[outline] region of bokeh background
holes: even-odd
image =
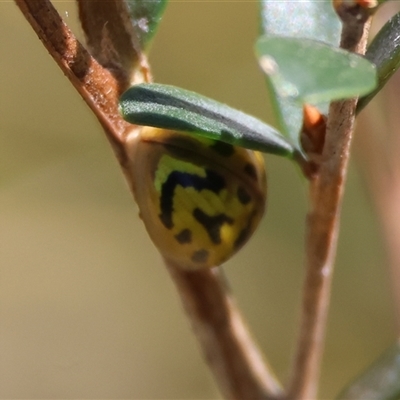
[[[123,177],[100,127],[88,108],[45,50],[12,1],[1,1],[0,6],[0,374],[0,398],[95,399],[218,399],[219,395],[195,342],[172,283],[144,229]],[[286,380],[295,337],[303,272],[304,221],[307,208],[307,186],[292,164],[273,156],[267,156],[269,183],[268,213],[253,240],[224,268],[237,299],[260,345],[281,379]],[[150,58],[156,80],[194,90],[247,112],[274,124],[263,79],[252,53],[258,22],[256,1],[171,1],[153,45]],[[346,191],[321,384],[321,398],[329,399],[395,340],[395,318],[385,256],[373,208],[356,168],[352,164]],[[81,38],[74,2],[57,1],[56,5],[63,17]]]

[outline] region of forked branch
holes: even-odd
[[[124,8],[119,0],[105,1],[80,1],[80,12],[83,17],[85,32],[91,47],[91,52],[100,58],[95,60],[77,40],[54,8],[49,0],[15,0],[25,17],[59,66],[87,103],[104,128],[130,186],[132,188],[132,176],[128,167],[127,136],[134,128],[120,117],[118,110],[118,100],[121,93],[130,84],[149,80],[150,74],[142,54],[138,54],[135,38],[128,38],[129,29],[124,30],[122,36],[113,34],[111,25],[105,27],[104,18],[117,22]],[[172,265],[167,265],[194,328],[201,347],[221,390],[227,398],[237,399],[274,398],[280,395],[280,388],[273,374],[263,362],[257,348],[253,343],[241,316],[218,273],[210,270],[187,273]],[[137,60],[137,67],[132,75],[131,66],[132,60]],[[100,19],[89,20],[90,14],[99,13]],[[121,36],[130,39],[121,44]],[[99,32],[103,32],[106,36],[98,37]],[[117,54],[128,49],[128,53]],[[127,21],[123,16],[122,25]]]

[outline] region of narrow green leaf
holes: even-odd
[[[376,65],[378,78],[378,85],[374,91],[359,100],[357,110],[359,113],[383,87],[400,66],[400,13],[396,13],[383,27],[375,37],[368,48],[366,54],[366,58]]]
[[[268,75],[275,90],[279,97],[291,101],[295,101],[300,104],[316,104],[340,99],[349,98],[368,93],[376,87],[376,73],[374,65],[359,55],[314,40],[301,38],[291,38],[279,36],[265,35],[256,42],[256,52],[260,60],[260,65]]]
[[[132,23],[134,25],[135,29],[139,36],[139,40],[142,48],[144,49],[148,46],[156,31],[166,7],[168,0],[126,0],[127,2],[131,17]]]
[[[162,128],[183,131],[252,149],[285,156],[292,156],[295,148],[277,131],[272,127],[253,117],[196,93],[172,86],[159,84],[141,84],[132,87],[123,94],[120,100],[120,111],[124,119],[133,124],[152,126]]]
[[[340,393],[337,399],[342,400],[398,400],[400,397],[400,343],[398,342],[390,348],[371,366],[365,371]]]
[[[287,37],[315,39],[335,46],[339,45],[341,30],[341,25],[339,19],[333,9],[331,1],[299,0],[290,1],[260,0],[261,30],[262,34],[280,35]],[[287,136],[291,138],[298,148],[300,148],[299,139],[299,133],[302,123],[302,111],[301,106],[293,103],[286,98],[282,98],[275,92],[274,87],[267,77],[268,87],[271,97],[280,125],[281,130]],[[322,112],[327,112],[327,105],[318,106]]]

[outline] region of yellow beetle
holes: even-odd
[[[144,127],[131,143],[130,167],[134,180],[134,195],[140,210],[140,215],[152,240],[162,255],[184,268],[193,270],[208,267],[218,266],[229,258],[244,245],[256,228],[264,212],[266,200],[266,177],[263,158],[259,153],[211,139],[194,137],[187,134],[169,130],[148,127]]]

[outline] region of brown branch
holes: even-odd
[[[90,107],[104,128],[132,190],[134,186],[129,149],[131,144],[131,134],[136,128],[122,120],[118,111],[118,97],[132,78],[131,67],[126,65],[136,57],[133,53],[125,58],[117,54],[131,44],[135,51],[135,41],[113,35],[108,29],[103,29],[104,37],[97,36],[99,28],[107,26],[105,9],[110,14],[119,12],[117,1],[107,2],[88,1],[86,5],[96,5],[101,8],[101,17],[92,25],[89,20],[90,13],[95,14],[97,9],[81,8],[81,14],[92,53],[99,57],[101,64],[93,58],[83,46],[79,43],[48,0],[15,0],[21,11],[59,66]],[[171,265],[167,265],[191,321],[205,356],[209,363],[223,394],[228,398],[239,399],[254,399],[271,398],[280,394],[280,387],[270,370],[263,362],[258,350],[254,344],[238,311],[235,306],[231,295],[227,293],[216,271],[209,270],[188,273]],[[143,61],[143,56],[138,54],[137,58],[138,62],[137,69],[133,71],[137,82],[150,79],[147,65]],[[87,1],[80,1],[82,6]],[[117,18],[111,18],[114,22]]]
[[[151,77],[149,68],[146,57],[141,50],[139,41],[131,21],[127,5],[125,1],[117,0],[77,0],[80,20],[87,39],[87,45],[94,58],[103,66],[108,69],[114,70],[118,75],[120,81],[125,82],[127,87],[138,83],[142,81],[150,81]]]
[[[104,68],[93,58],[76,38],[48,0],[14,0],[50,54],[92,110],[105,130],[106,134],[113,146],[121,165],[125,165],[126,159],[122,145],[122,141],[126,131],[133,128],[121,118],[118,111],[118,97],[125,88],[121,86],[117,78],[108,70]]]
[[[334,262],[336,251],[341,206],[348,165],[350,147],[354,125],[356,99],[338,101],[331,104],[328,118],[326,139],[322,156],[322,161],[318,176],[311,181],[310,193],[311,207],[307,220],[306,253],[306,276],[304,284],[301,316],[300,329],[287,398],[308,400],[316,398],[320,366],[322,355]],[[362,35],[360,35],[360,18],[356,21],[350,19],[350,23],[344,21],[343,26],[341,47],[363,54],[365,50],[369,24],[361,22],[362,26]],[[352,39],[359,38],[356,42]]]
[[[207,362],[213,372],[222,394],[226,399],[271,399],[279,397],[281,390],[276,379],[262,358],[258,349],[255,345],[241,316],[217,269],[194,271],[184,271],[170,262],[166,261],[169,271],[181,297],[182,302]]]

